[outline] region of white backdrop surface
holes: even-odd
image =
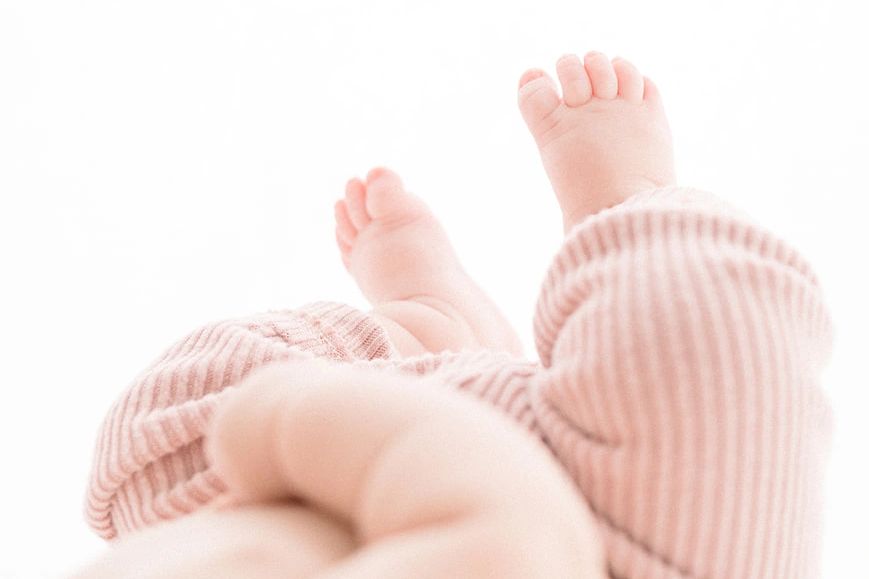
[[[869,439],[867,264],[866,181],[869,123],[865,28],[857,2],[714,1],[589,2],[368,2],[4,0],[0,3],[0,349],[5,381],[0,400],[0,577],[55,577],[70,573],[106,548],[82,521],[83,499],[97,429],[108,407],[129,381],[171,343],[203,323],[327,298],[365,308],[365,301],[343,269],[334,243],[332,208],[347,179],[380,164],[394,168],[442,219],[468,269],[514,321],[532,359],[531,318],[539,284],[562,235],[557,206],[514,101],[518,76],[531,65],[553,70],[558,55],[595,49],[630,59],[661,88],[673,130],[679,183],[712,190],[748,211],[795,245],[819,272],[837,329],[835,352],[823,380],[838,413],[835,449],[828,473],[826,578],[854,577],[869,567],[866,443]]]

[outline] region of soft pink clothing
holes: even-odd
[[[497,407],[542,439],[575,480],[597,517],[605,540],[611,576],[622,578],[694,578],[815,577],[819,574],[822,487],[831,430],[831,414],[819,377],[831,354],[833,327],[817,278],[805,260],[789,245],[717,197],[696,189],[671,187],[640,193],[583,221],[568,233],[544,280],[533,320],[540,364],[495,352],[450,352],[401,360],[381,327],[368,315],[345,305],[327,302],[210,324],[181,339],[140,375],[111,408],[99,438],[87,501],[87,520],[103,538],[112,539],[153,523],[193,512],[226,490],[209,468],[203,452],[203,435],[224,392],[261,364],[301,356],[322,356],[359,366],[392,367],[411,374],[439,376],[443,386],[465,391]]]

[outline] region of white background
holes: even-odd
[[[865,25],[854,2],[558,2],[323,2],[149,0],[1,0],[0,13],[0,224],[3,389],[0,401],[0,577],[61,576],[96,556],[106,547],[83,523],[82,505],[97,428],[110,404],[129,381],[171,343],[206,322],[325,299],[367,306],[341,265],[333,234],[333,206],[347,179],[381,163],[394,168],[439,214],[469,270],[505,310],[534,359],[531,319],[537,291],[562,234],[558,208],[515,104],[516,80],[531,65],[553,70],[558,55],[595,49],[630,59],[661,88],[673,129],[679,182],[713,191],[748,211],[798,248],[819,272],[837,330],[834,357],[823,378],[838,413],[838,430],[828,481],[826,577],[854,577],[869,568],[865,523],[869,516],[867,469],[867,267],[866,178],[869,125]]]

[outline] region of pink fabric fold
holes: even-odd
[[[131,383],[111,409],[98,438],[86,506],[87,521],[106,540],[200,509],[226,489],[210,470],[202,448],[211,415],[224,394],[254,369],[274,361],[314,355],[357,366],[388,368],[423,377],[418,387],[449,387],[496,407],[543,441],[570,474],[596,514],[605,541],[611,576],[629,578],[818,577],[820,561],[823,485],[831,432],[831,411],[819,378],[831,355],[834,328],[816,275],[799,252],[736,208],[708,192],[690,188],[671,187],[642,192],[581,222],[568,232],[544,279],[534,314],[535,341],[540,364],[494,352],[446,352],[401,360],[382,328],[369,315],[342,304],[323,302],[205,325],[177,342]]]

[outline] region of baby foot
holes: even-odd
[[[565,233],[585,217],[612,206],[643,190],[676,184],[671,134],[657,87],[628,61],[617,57],[611,62],[600,52],[588,52],[583,62],[575,55],[566,55],[559,59],[556,66],[563,97],[559,98],[553,79],[540,69],[529,69],[520,78],[518,98],[521,113],[538,146],[543,163],[562,210]]]
[[[372,315],[382,322],[401,353],[406,356],[430,352],[488,349],[505,351],[518,355],[522,353],[521,343],[513,329],[495,305],[464,271],[443,228],[423,200],[405,190],[398,175],[384,168],[376,168],[369,172],[365,183],[354,178],[347,183],[345,198],[335,204],[336,238],[344,264],[373,308]]]

